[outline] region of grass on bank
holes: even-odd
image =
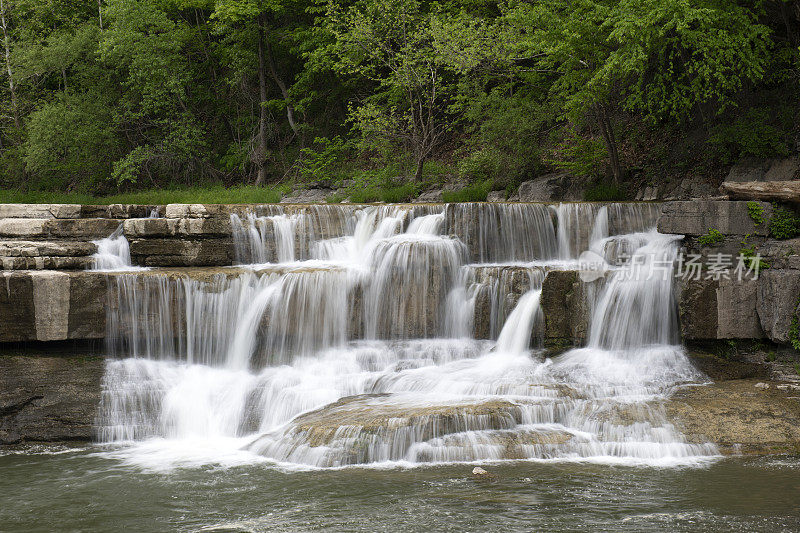
[[[0,190],[0,203],[37,203],[101,205],[116,204],[134,204],[161,205],[173,203],[215,203],[224,204],[247,203],[277,203],[289,189],[288,185],[267,186],[269,187],[243,186],[226,188],[222,186],[146,190],[107,196],[96,196],[88,194],[63,192]]]

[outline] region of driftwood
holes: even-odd
[[[740,182],[724,182],[720,188],[732,199],[779,201],[800,203],[800,180],[790,180],[792,181]]]

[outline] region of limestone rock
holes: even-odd
[[[229,216],[210,216],[203,218],[147,218],[129,219],[124,222],[124,232],[127,238],[154,237],[174,237],[174,236],[203,238],[208,237],[226,237],[231,235],[231,225]]]
[[[0,204],[0,219],[5,218],[38,219],[73,219],[81,217],[81,205],[75,204]]]
[[[771,160],[764,160],[752,158],[744,158],[740,161],[732,166],[725,180],[727,182],[739,182],[762,181],[770,167],[772,162]]]
[[[764,337],[756,307],[757,280],[747,279],[740,282],[736,280],[692,279],[680,279],[677,284],[681,329],[684,340],[720,339],[756,339]]]
[[[94,243],[82,241],[40,241],[10,240],[0,241],[0,256],[5,257],[76,257],[89,256],[93,254],[97,251],[97,247]]]
[[[3,272],[0,280],[0,342],[41,341],[57,341],[71,339],[96,339],[105,337],[106,275],[98,272],[67,272],[47,271]]]
[[[546,276],[542,285],[541,306],[544,316],[545,328],[545,346],[552,351],[585,343],[588,336],[592,303],[598,288],[604,283],[604,278],[590,283],[585,283],[581,280],[577,271],[549,271]]]
[[[132,260],[136,264],[147,266],[223,266],[232,264],[234,257],[233,243],[231,238],[223,239],[204,239],[200,240],[172,239],[135,239],[130,242],[130,249]]]
[[[111,204],[109,205],[82,205],[80,212],[81,218],[106,218],[117,219],[140,218],[150,217],[152,213],[164,214],[164,206],[152,205],[122,204]]]
[[[789,343],[789,332],[800,298],[800,270],[780,270],[768,269],[761,273],[758,283],[758,288],[756,300],[756,305],[761,326],[766,334],[773,342],[784,343]]]
[[[697,200],[687,201],[666,202],[662,207],[662,212],[657,224],[658,230],[662,233],[698,236],[707,234],[710,229],[715,229],[725,235],[739,235],[768,236],[768,228],[766,224],[756,225],[749,215],[747,201],[730,201]],[[768,203],[762,203],[764,219],[770,219],[772,212],[772,206]]]
[[[88,256],[84,257],[63,257],[57,256],[21,257],[8,257],[0,256],[0,270],[84,270],[88,268],[92,265],[92,258]]]
[[[29,357],[14,355],[0,355],[0,444],[12,444],[20,442],[89,441],[94,437],[94,422],[101,395],[101,381],[104,370],[103,358],[89,356],[43,357]]]
[[[800,401],[792,391],[787,392],[774,388],[756,388],[757,381],[751,380],[735,380],[721,382],[706,386],[693,386],[680,389],[666,404],[667,417],[685,434],[690,442],[700,443],[709,441],[718,444],[723,452],[731,453],[740,450],[747,453],[783,453],[795,451],[800,444]]]
[[[438,203],[442,202],[442,190],[437,188],[437,189],[428,190],[420,194],[417,198],[412,201],[415,203]]]
[[[543,175],[535,179],[521,183],[517,191],[518,200],[524,202],[578,201],[582,199],[582,187],[576,185],[573,177],[562,171]]]
[[[120,226],[120,221],[111,219],[38,219],[6,218],[0,220],[0,237],[8,237],[25,239],[34,238],[100,239],[110,235]]]

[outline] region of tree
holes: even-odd
[[[294,104],[287,85],[279,73],[271,42],[272,30],[269,20],[287,11],[293,5],[285,5],[278,0],[271,1],[255,0],[217,0],[213,16],[221,22],[230,24],[243,23],[256,25],[257,70],[259,91],[259,114],[257,140],[257,147],[253,154],[253,158],[258,168],[256,184],[261,186],[267,179],[266,157],[268,150],[268,108],[270,101],[268,97],[267,76],[271,77],[280,92],[285,108],[287,121],[294,135],[300,138],[300,132],[295,116]]]
[[[544,0],[533,4],[522,2],[512,5],[506,13],[512,33],[510,39],[517,43],[519,55],[537,58],[536,69],[551,76],[550,97],[564,108],[564,116],[576,121],[590,120],[598,126],[608,152],[614,180],[619,180],[623,174],[612,116],[614,111],[621,106],[641,112],[646,119],[653,121],[669,119],[680,122],[704,104],[713,104],[718,111],[731,103],[731,97],[746,80],[756,81],[762,77],[766,57],[766,28],[757,23],[755,13],[731,0],[665,0],[661,2],[642,0],[576,0],[568,3],[557,0]]]
[[[360,2],[348,9],[332,3],[327,16],[327,27],[336,40],[326,51],[335,58],[335,68],[340,74],[360,77],[371,84],[371,91],[351,103],[350,119],[361,135],[364,146],[374,148],[386,143],[407,147],[413,155],[415,166],[414,180],[420,181],[424,163],[439,147],[449,129],[451,117],[447,108],[451,89],[444,63],[436,53],[434,46],[433,16],[422,11],[422,3],[415,0],[372,0]]]

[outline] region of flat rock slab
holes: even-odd
[[[688,440],[695,443],[714,442],[725,453],[795,453],[800,449],[800,391],[789,387],[784,390],[778,389],[774,382],[767,388],[757,388],[758,380],[747,380],[722,381],[706,386],[686,387],[679,390],[666,405],[667,416],[686,435]]]
[[[74,219],[81,218],[81,214],[82,206],[78,204],[0,204],[0,218],[47,219]]]
[[[1,218],[0,223],[0,237],[16,238],[21,240],[33,238],[38,239],[58,238],[75,239],[99,239],[107,237],[117,230],[120,224],[120,220],[98,218],[90,219],[52,219],[30,218]]]

